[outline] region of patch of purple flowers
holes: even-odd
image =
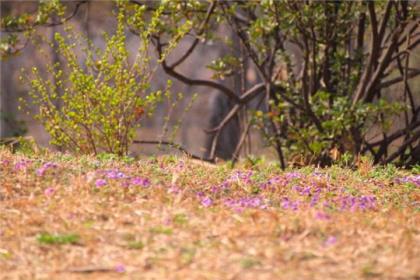
[[[168,193],[175,194],[177,194],[181,192],[181,189],[178,187],[174,185],[170,186],[168,189]]]
[[[300,194],[300,195],[305,196],[310,196],[311,194],[311,188],[310,186],[306,187],[298,186],[300,185],[296,185],[291,188]]]
[[[285,178],[280,176],[276,176],[276,177],[271,178],[264,183],[261,184],[260,187],[262,190],[266,190],[275,191],[276,187],[281,186],[285,186],[288,182],[289,181]]]
[[[52,168],[54,168],[58,167],[58,165],[52,162],[48,162],[46,163],[40,168],[36,170],[36,174],[39,176],[41,176],[45,175],[46,171]]]
[[[234,171],[226,181],[229,182],[242,182],[248,184],[252,182],[251,175],[252,177],[253,173],[252,171],[243,172],[245,171]]]
[[[29,160],[21,160],[17,162],[14,167],[15,170],[18,171],[25,169],[33,162]]]
[[[126,269],[124,265],[123,264],[119,264],[115,266],[115,271],[119,273],[123,273],[126,272]]]
[[[317,193],[314,193],[311,199],[310,203],[310,207],[315,207],[318,203],[320,199],[320,192],[315,192]]]
[[[102,187],[106,185],[107,183],[108,182],[104,179],[97,179],[95,183],[96,187]]]
[[[213,193],[217,193],[225,190],[229,188],[229,182],[226,181],[220,184],[221,185],[216,185],[211,187],[210,190]]]
[[[47,196],[51,196],[55,193],[55,189],[51,187],[50,187],[46,189],[45,188],[44,195]]]
[[[298,201],[294,201],[288,198],[289,197],[284,197],[281,202],[281,205],[283,209],[289,210],[289,209],[294,211],[298,210],[300,202]]]
[[[285,178],[289,181],[296,179],[301,179],[303,176],[304,175],[298,172],[288,172],[284,174]]]
[[[399,183],[410,183],[416,185],[418,187],[420,187],[420,175],[411,175],[413,176],[408,176],[396,179],[396,182]]]
[[[266,209],[268,206],[261,197],[257,196],[253,196],[255,197],[245,197],[237,199],[229,198],[224,200],[224,205],[235,210],[240,211],[241,211],[246,208],[253,208]]]
[[[329,220],[331,218],[329,214],[328,216],[328,214],[324,212],[318,211],[317,213],[316,211],[315,217],[316,219],[321,220]]]
[[[206,197],[201,200],[201,205],[203,205],[205,207],[210,207],[213,203],[212,199],[210,197]]]
[[[105,176],[109,179],[122,179],[127,177],[127,175],[126,175],[122,172],[118,170],[106,170],[105,172],[104,170]]]
[[[338,239],[334,236],[330,236],[325,240],[324,245],[324,246],[328,247],[333,245],[336,244],[337,240]]]
[[[289,172],[287,173],[286,173],[282,176],[276,176],[269,179],[265,182],[260,185],[261,190],[266,190],[275,191],[277,187],[282,186],[284,186],[283,187],[287,185],[292,181],[296,179],[302,179],[304,175],[298,172]]]
[[[145,187],[145,188],[150,186],[150,180],[146,178],[136,177],[135,177],[130,180],[130,185]]]
[[[376,197],[374,196],[363,196],[357,197],[350,195],[346,195],[348,196],[343,196],[339,199],[339,203],[341,208],[341,210],[349,210],[353,211],[360,210],[364,211],[365,210],[371,210],[376,208]]]

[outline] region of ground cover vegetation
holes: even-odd
[[[31,82],[36,102],[45,103],[45,99],[58,99],[61,109],[42,110],[40,115],[53,139],[54,144],[65,147],[70,145],[83,152],[95,152],[97,146],[118,154],[125,154],[133,140],[132,131],[138,124],[140,112],[147,111],[148,107],[143,100],[148,94],[150,73],[147,67],[135,68],[149,63],[148,48],[154,47],[160,65],[169,76],[186,84],[219,91],[233,104],[227,112],[219,112],[223,121],[207,130],[213,139],[205,158],[213,162],[221,145],[220,136],[229,123],[239,120],[240,128],[236,146],[227,159],[237,160],[241,152],[247,154],[246,147],[251,145],[249,135],[251,127],[257,127],[276,152],[283,169],[289,163],[328,165],[341,156],[353,161],[360,155],[370,155],[376,163],[396,162],[401,165],[413,165],[419,160],[419,127],[418,84],[413,82],[420,72],[415,63],[419,37],[418,5],[414,2],[402,1],[308,1],[171,1],[153,2],[152,1],[115,1],[115,16],[119,18],[118,33],[107,42],[107,47],[102,56],[90,55],[85,63],[88,69],[70,66],[70,84],[59,84],[67,89],[64,94],[58,94],[58,87],[38,77]],[[3,58],[17,53],[22,40],[30,41],[38,26],[66,24],[87,1],[76,1],[73,6],[57,1],[41,2],[37,13],[2,17],[1,29],[9,35],[3,38],[1,48]],[[178,69],[201,44],[210,44],[215,42],[224,45],[232,53],[204,63],[214,72],[213,79],[186,76]],[[127,60],[122,23],[125,22],[125,31],[137,35],[142,43],[137,56],[144,64],[136,62],[131,69]],[[182,55],[176,57],[169,55],[181,39],[192,38],[191,44]],[[65,41],[57,34],[60,52],[69,63],[76,60],[65,52],[72,47],[73,41]],[[112,112],[113,119],[104,123],[103,116],[104,110]],[[251,82],[247,75],[252,68],[257,73],[256,81]],[[52,67],[59,82],[63,76],[60,67]],[[234,87],[228,87],[224,79],[235,79]],[[79,143],[70,140],[76,136],[85,139]],[[96,94],[101,91],[101,101],[90,95]]]
[[[306,168],[282,171],[278,165],[265,162],[243,162],[235,168],[228,164],[210,165],[189,158],[168,156],[135,160],[131,158],[119,159],[107,154],[91,157],[41,151],[35,154],[13,153],[6,149],[0,149],[0,172],[2,183],[0,191],[0,269],[2,278],[51,279],[108,279],[116,278],[139,279],[335,279],[342,278],[415,279],[419,278],[419,197],[420,177],[418,169],[401,171],[393,166],[375,167],[368,160],[361,162],[356,170],[334,166],[327,169]]]

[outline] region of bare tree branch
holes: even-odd
[[[224,128],[229,122],[238,112],[242,105],[236,104],[229,112],[219,124],[218,126],[211,129],[205,130],[206,132],[211,133],[216,132]]]
[[[169,67],[174,69],[186,60],[191,54],[200,41],[199,37],[196,37],[193,42],[189,49],[185,52],[183,56],[182,56],[175,62],[171,65]],[[213,1],[209,7],[204,21],[202,23],[197,34],[197,36],[199,36],[203,34],[204,30],[210,19],[211,15],[215,9],[216,5],[216,1]]]
[[[193,86],[204,86],[214,88],[221,91],[223,93],[236,102],[240,104],[240,99],[238,95],[236,95],[233,91],[221,84],[210,80],[192,79],[187,77],[176,71],[172,67],[168,66],[166,61],[163,59],[162,64],[163,70],[169,75],[177,79],[186,84]],[[158,52],[159,58],[162,59],[163,51],[163,46],[158,37],[155,37],[156,43],[156,48]]]
[[[400,76],[393,79],[388,80],[381,83],[376,86],[375,89],[380,89],[389,87],[404,80],[403,76]],[[420,69],[416,69],[411,71],[407,74],[407,77],[410,79],[420,75]]]
[[[400,156],[403,155],[404,152],[408,146],[417,141],[420,139],[420,130],[416,133],[410,138],[405,141],[404,142],[399,148],[386,159],[382,162],[385,164],[389,163],[393,161]]]

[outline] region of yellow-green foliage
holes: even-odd
[[[143,14],[144,9],[136,8],[136,18],[143,18],[144,22],[141,26],[137,26],[141,33],[139,46],[134,59],[130,57],[126,42],[125,27],[127,7],[121,4],[117,17],[118,21],[116,33],[112,36],[105,34],[104,38],[106,47],[102,49],[96,48],[90,41],[83,50],[86,55],[82,58],[77,55],[76,48],[80,43],[80,36],[69,33],[65,35],[55,33],[55,40],[58,45],[57,51],[62,62],[49,66],[49,71],[54,79],[46,79],[37,68],[32,68],[32,75],[23,75],[25,79],[30,81],[31,88],[30,92],[33,102],[39,106],[39,112],[36,116],[42,123],[47,131],[51,136],[51,143],[66,149],[82,153],[91,153],[96,154],[103,151],[120,155],[126,154],[142,117],[147,114],[151,114],[164,93],[159,90],[155,91],[150,89],[150,81],[156,69],[151,63],[149,48],[149,38],[154,32],[156,23],[161,15],[163,9],[158,9],[147,21]],[[169,82],[165,90],[168,95]],[[175,47],[176,39],[172,43]]]

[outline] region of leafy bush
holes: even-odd
[[[119,5],[120,11],[117,16],[118,22],[116,33],[111,36],[105,34],[104,38],[106,46],[103,50],[95,47],[88,41],[88,47],[82,49],[87,55],[82,59],[76,53],[76,43],[70,43],[75,41],[81,44],[80,36],[71,35],[70,31],[67,35],[55,34],[55,39],[59,47],[57,51],[62,58],[61,63],[49,66],[49,72],[53,75],[53,80],[43,78],[37,68],[32,68],[32,76],[24,74],[25,78],[30,80],[30,94],[35,104],[39,105],[39,112],[36,116],[43,124],[51,137],[51,143],[63,148],[82,153],[96,153],[105,152],[120,155],[126,155],[141,120],[146,114],[150,116],[164,93],[169,94],[170,82],[164,92],[151,90],[150,81],[157,68],[152,65],[149,53],[149,42],[148,37],[153,33],[163,9],[156,10],[147,24],[137,25],[142,40],[139,44],[138,51],[133,63],[127,48],[124,24],[125,20],[124,5]],[[135,10],[139,18],[143,16],[144,9],[139,8]]]

